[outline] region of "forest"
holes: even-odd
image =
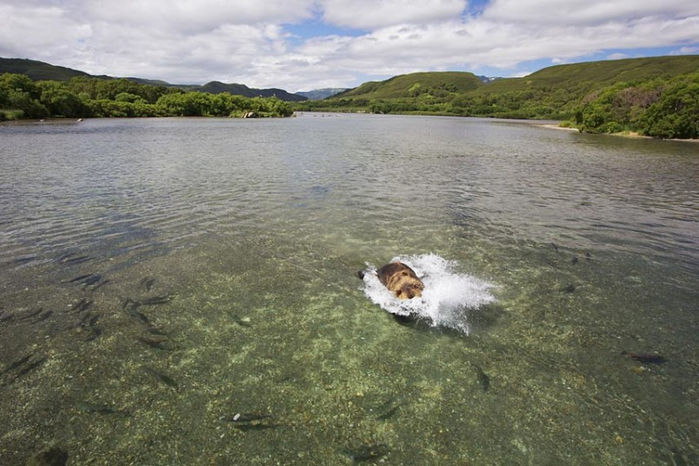
[[[55,118],[122,117],[214,116],[219,117],[284,117],[293,115],[292,105],[275,97],[244,97],[227,93],[215,94],[203,92],[189,92],[177,88],[138,83],[127,79],[105,79],[83,76],[74,77],[65,82],[55,81],[34,81],[24,74],[5,73],[0,76],[0,120]]]
[[[296,109],[338,111],[360,111],[388,114],[418,114],[522,119],[559,120],[562,125],[593,133],[633,133],[660,138],[699,139],[699,55],[616,60],[561,65],[545,68],[522,78],[509,78],[480,83],[472,73],[415,73],[394,77],[386,81],[365,83],[356,88],[321,101],[309,101],[296,104]]]
[[[667,56],[570,64],[548,67],[521,78],[509,78],[487,81],[468,72],[421,72],[395,76],[384,81],[369,82],[323,100],[291,102],[274,97],[246,97],[228,92],[217,93],[169,85],[123,78],[96,77],[38,62],[4,60],[7,64],[18,62],[37,75],[34,80],[26,74],[6,72],[0,76],[0,120],[49,118],[203,116],[232,117],[271,117],[290,116],[295,111],[367,112],[385,114],[416,114],[524,119],[546,119],[562,121],[561,125],[592,133],[632,133],[659,138],[699,139],[699,56]]]
[[[577,107],[570,124],[584,132],[607,133],[635,132],[643,135],[660,138],[694,139],[699,138],[699,72],[688,75],[678,76],[668,81],[659,79],[641,83],[620,83],[602,89],[587,96]]]

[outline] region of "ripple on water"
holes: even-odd
[[[447,260],[437,254],[429,254],[398,256],[392,259],[406,264],[412,268],[425,285],[422,297],[408,300],[401,300],[395,297],[378,279],[375,266],[368,264],[369,268],[363,279],[365,284],[364,293],[376,304],[386,311],[398,316],[412,316],[426,321],[435,326],[442,326],[458,330],[466,334],[470,332],[469,312],[494,301],[495,297],[490,292],[494,285],[469,275],[457,272],[458,262]]]

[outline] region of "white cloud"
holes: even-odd
[[[33,58],[40,57],[49,58],[55,50],[61,55],[70,54],[72,49],[79,48],[83,42],[92,36],[92,27],[88,24],[80,22],[66,16],[60,8],[51,6],[15,5],[9,2],[0,4],[0,16],[3,20],[0,29],[0,56],[7,57]]]
[[[670,53],[670,55],[694,55],[699,54],[699,45],[695,46],[689,47],[681,47],[678,49]]]
[[[484,17],[491,20],[522,23],[579,25],[584,24],[601,24],[607,22],[626,22],[648,17],[673,17],[678,18],[699,15],[699,3],[685,0],[636,0],[632,2],[627,0],[590,0],[586,1],[574,0],[492,0],[484,12]]]
[[[320,0],[320,4],[323,10],[323,19],[327,22],[340,26],[368,30],[382,27],[408,23],[424,23],[455,18],[461,15],[466,6],[466,0],[385,0],[381,1],[373,0]]]
[[[608,55],[606,58],[609,60],[614,60],[630,58],[630,55],[629,55],[625,53],[615,53]]]
[[[112,23],[153,27],[175,34],[196,34],[214,31],[222,25],[232,25],[293,22],[309,18],[313,0],[237,0],[233,1],[221,0],[115,0],[74,1],[83,5],[72,9],[74,14],[82,14],[91,19]]]
[[[103,0],[0,0],[0,14],[4,19],[0,32],[0,56],[36,59],[97,74],[163,79],[175,83],[202,83],[212,80],[243,83],[255,87],[281,87],[292,91],[317,87],[352,86],[367,78],[378,79],[414,71],[461,69],[473,71],[483,68],[498,69],[501,76],[518,75],[530,70],[530,63],[539,59],[564,63],[600,53],[643,57],[643,48],[671,47],[682,55],[699,51],[699,3],[679,0],[650,1],[589,0],[585,2],[561,0],[492,0],[479,16],[464,15],[466,0],[267,0],[200,0],[109,1]],[[318,36],[304,36],[303,21],[314,21]],[[353,28],[352,34],[344,34],[342,28]],[[295,23],[294,37],[288,32]],[[357,29],[367,31],[356,37]]]

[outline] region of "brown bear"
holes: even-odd
[[[415,297],[421,297],[424,286],[423,282],[419,279],[414,271],[408,266],[401,262],[391,262],[378,269],[377,274],[381,283],[394,293],[397,298],[405,300]]]

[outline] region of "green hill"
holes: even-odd
[[[216,81],[212,81],[202,86],[186,86],[187,90],[211,93],[216,94],[227,92],[233,95],[239,95],[250,98],[259,97],[276,97],[285,101],[294,102],[308,100],[303,96],[290,93],[284,90],[275,88],[267,89],[260,89],[250,88],[243,84],[227,84]]]
[[[497,80],[478,90],[482,92],[499,93],[527,90],[536,87],[555,89],[581,89],[590,90],[603,87],[620,82],[627,82],[644,81],[657,78],[669,78],[679,75],[695,72],[699,70],[699,56],[665,56],[657,57],[602,61],[560,65],[545,68],[522,78],[510,78]]]
[[[35,81],[55,81],[64,82],[76,77],[91,77],[109,80],[120,79],[108,76],[93,76],[84,72],[33,60],[24,59],[0,58],[0,74],[9,73],[26,75]],[[254,89],[242,84],[226,84],[214,81],[202,86],[196,85],[183,85],[171,84],[161,80],[151,80],[134,77],[129,77],[125,79],[141,84],[179,88],[189,91],[207,92],[214,94],[228,92],[233,95],[240,95],[246,97],[276,97],[282,100],[291,102],[304,101],[306,97],[290,93],[281,89]]]
[[[0,58],[0,74],[5,73],[22,74],[28,76],[33,80],[38,81],[45,80],[62,81],[66,81],[74,77],[81,76],[91,76],[87,73],[64,67],[51,65],[47,63],[28,59]]]
[[[331,99],[353,98],[357,97],[375,99],[384,99],[417,97],[431,91],[444,91],[452,93],[465,93],[476,89],[484,85],[482,81],[472,73],[466,72],[420,72],[396,76],[382,82],[367,82],[356,88],[334,95]]]
[[[365,83],[356,88],[321,101],[301,104],[298,108],[310,110],[361,110],[379,113],[411,113],[532,119],[571,119],[584,99],[595,98],[592,94],[612,85],[647,83],[654,80],[668,81],[676,77],[699,71],[699,56],[667,56],[659,57],[603,61],[562,65],[546,68],[522,78],[505,78],[484,82],[472,73],[458,72],[440,72],[418,73],[397,76],[385,81]]]

